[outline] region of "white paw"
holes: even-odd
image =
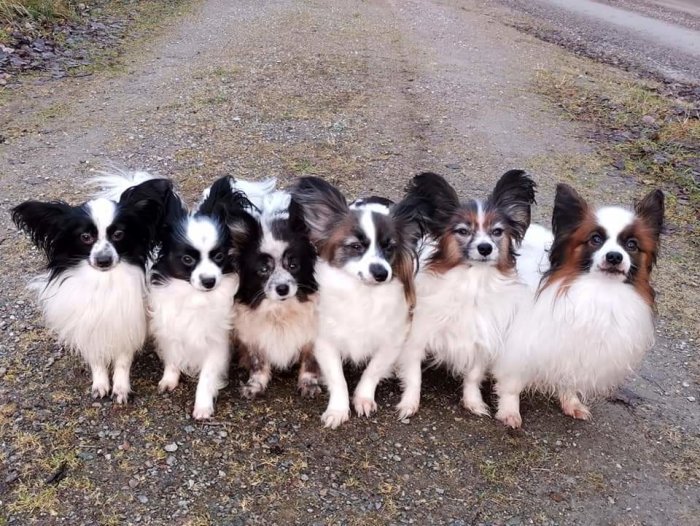
[[[130,392],[130,386],[119,386],[115,384],[112,391],[112,397],[114,401],[118,404],[124,404],[128,403],[129,396]]]
[[[419,400],[404,400],[402,399],[398,405],[397,403],[396,409],[398,413],[398,419],[401,420],[408,418],[416,414],[419,408]]]
[[[203,405],[201,406],[195,405],[192,415],[194,419],[199,420],[207,419],[212,418],[214,413],[214,409],[213,405]]]
[[[318,395],[321,394],[322,390],[316,377],[308,377],[299,381],[298,388],[302,397],[307,398],[313,398]]]
[[[242,385],[240,389],[240,393],[243,398],[250,400],[254,399],[258,395],[262,393],[265,389],[261,383],[253,379],[249,379],[247,383]]]
[[[335,429],[345,422],[349,419],[350,413],[349,409],[336,410],[328,409],[322,414],[321,418],[324,424],[324,427],[328,428]]]
[[[519,412],[499,411],[496,414],[496,418],[506,426],[511,428],[516,429],[520,428],[522,424],[522,418]]]
[[[562,409],[565,414],[579,420],[590,420],[591,417],[591,413],[587,406],[577,400],[575,401],[562,404]]]
[[[359,397],[354,397],[353,404],[356,412],[359,416],[363,416],[370,417],[377,409],[377,405],[375,401],[371,398]]]
[[[489,408],[483,400],[470,400],[464,399],[462,402],[463,407],[471,412],[476,415],[481,416],[490,416],[490,412]]]
[[[101,383],[92,383],[91,393],[93,398],[102,398],[106,396],[109,392],[110,388],[109,386],[109,382]]]
[[[164,376],[158,383],[158,389],[159,393],[171,392],[176,389],[179,384],[179,380],[177,377],[173,378]]]

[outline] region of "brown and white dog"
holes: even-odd
[[[510,427],[520,427],[519,397],[522,390],[530,389],[558,395],[564,413],[578,419],[590,419],[590,411],[580,399],[608,392],[623,381],[654,343],[654,292],[650,283],[650,275],[657,258],[664,213],[664,195],[660,190],[652,191],[631,210],[620,207],[593,208],[570,187],[561,183],[557,188],[552,221],[554,238],[549,253],[550,268],[545,272],[537,294],[517,315],[504,349],[493,369],[499,396],[497,418]],[[526,241],[546,240],[541,228],[527,232]]]

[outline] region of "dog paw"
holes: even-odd
[[[591,413],[587,406],[578,400],[573,400],[562,404],[562,411],[567,415],[576,419],[586,421],[591,419]]]
[[[321,418],[326,428],[335,429],[345,422],[349,420],[350,413],[349,409],[335,410],[328,409],[322,414]]]
[[[398,415],[398,419],[401,420],[411,417],[416,414],[419,408],[419,401],[415,401],[409,400],[407,401],[401,400],[399,404],[397,404],[396,408]]]
[[[318,379],[314,377],[315,378],[306,378],[300,381],[298,386],[301,396],[305,398],[313,398],[318,395],[321,394],[322,390],[319,384]]]
[[[490,412],[489,408],[483,400],[463,400],[462,403],[463,407],[468,410],[472,413],[478,416],[490,416]]]
[[[171,392],[175,390],[179,384],[179,378],[171,378],[163,377],[158,384],[158,392],[160,393]]]
[[[498,420],[506,426],[511,428],[516,429],[520,428],[522,424],[522,418],[519,412],[501,412],[499,411],[496,415],[497,420]]]
[[[194,419],[198,420],[211,419],[214,413],[214,409],[213,405],[205,405],[199,406],[195,405],[192,415]]]
[[[105,383],[92,383],[91,394],[94,399],[106,397],[109,392],[110,388],[109,387],[109,383],[103,384]]]
[[[241,385],[240,389],[240,393],[242,397],[249,400],[253,399],[264,391],[264,389],[261,383],[251,379],[246,383]]]
[[[369,398],[360,397],[356,397],[353,402],[354,407],[356,412],[359,416],[363,416],[370,417],[377,409],[377,404],[373,399]]]
[[[130,389],[128,386],[120,386],[114,385],[112,392],[112,398],[116,404],[127,404],[129,399]]]

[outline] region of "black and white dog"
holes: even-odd
[[[109,372],[113,368],[112,395],[117,403],[127,403],[130,390],[130,368],[135,354],[143,346],[147,333],[147,319],[145,303],[146,286],[145,273],[147,260],[156,242],[156,236],[164,215],[164,202],[171,189],[170,181],[159,179],[135,185],[115,200],[96,198],[75,207],[60,201],[49,202],[27,201],[12,209],[12,219],[21,228],[29,233],[34,244],[45,252],[48,262],[47,272],[31,281],[31,286],[38,294],[39,302],[47,327],[56,334],[62,344],[81,355],[91,368],[93,398],[108,395],[110,388]]]

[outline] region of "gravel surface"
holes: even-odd
[[[700,422],[695,309],[688,299],[661,294],[658,342],[641,370],[614,398],[593,405],[594,420],[584,424],[562,416],[553,402],[536,396],[524,401],[525,430],[511,433],[490,419],[473,417],[459,407],[458,384],[440,371],[428,372],[420,414],[399,423],[392,409],[400,394],[397,382],[387,382],[378,389],[379,414],[369,420],[356,417],[338,431],[322,430],[320,417],[326,398],[303,402],[294,393],[294,373],[277,375],[263,399],[250,403],[238,397],[239,372],[233,368],[230,387],[221,392],[214,421],[202,424],[189,419],[195,384],[187,381],[172,394],[157,394],[160,364],[150,348],[139,356],[131,373],[135,397],[127,408],[89,398],[89,374],[79,359],[64,352],[45,331],[24,284],[43,262],[2,213],[0,223],[0,523],[19,524],[586,524],[694,524],[700,511]],[[6,141],[0,145],[0,195],[3,211],[26,198],[63,198],[77,203],[89,194],[85,182],[93,168],[111,162],[172,176],[190,197],[222,173],[257,178],[274,174],[284,183],[301,174],[319,174],[340,185],[350,195],[377,193],[397,198],[409,175],[426,168],[444,173],[463,195],[484,195],[504,170],[528,167],[541,186],[535,217],[542,222],[550,215],[554,185],[562,179],[574,183],[591,199],[628,203],[647,189],[584,161],[596,155],[586,129],[566,119],[531,87],[536,71],[569,65],[569,53],[518,31],[510,25],[519,13],[484,1],[421,0],[352,2],[209,0],[140,50],[125,57],[121,73],[47,82],[30,81],[0,106],[0,126]],[[678,271],[674,256],[689,251],[683,236],[673,234],[665,240],[675,251],[663,254],[658,276],[670,282]],[[666,314],[668,301],[686,301],[687,316],[672,321]],[[356,371],[348,371],[351,385],[359,379]]]

